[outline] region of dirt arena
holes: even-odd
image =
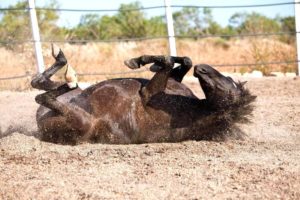
[[[35,118],[35,112],[38,106],[33,100],[38,91],[22,92],[16,92],[4,91],[0,92],[0,199],[149,199],[300,199],[300,78],[253,78],[248,80],[248,87],[257,98],[251,124],[240,125],[247,135],[244,140],[235,140],[229,139],[223,142],[201,141],[187,141],[179,143],[128,145],[86,144],[75,146],[64,146],[42,142],[34,136],[38,136]],[[197,82],[186,83],[200,96],[202,95]]]

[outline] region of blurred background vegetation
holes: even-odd
[[[63,16],[58,9],[59,5],[56,0],[51,0],[41,7],[49,9],[37,9],[37,15],[42,43],[44,61],[46,66],[50,66],[54,62],[51,56],[50,43],[57,43],[63,50],[69,61],[78,73],[80,81],[89,82],[95,82],[111,78],[126,77],[139,77],[150,78],[153,74],[147,70],[139,72],[130,70],[123,65],[124,60],[146,54],[168,54],[168,42],[165,15],[148,17],[146,10],[139,10],[143,7],[138,1],[119,5],[119,10],[106,15],[84,12],[80,19],[79,23],[68,27],[58,25]],[[220,25],[214,18],[210,9],[185,7],[181,9],[174,9],[173,14],[175,33],[177,37],[176,42],[177,53],[181,56],[189,56],[195,64],[206,63],[212,65],[222,72],[240,73],[242,74],[259,70],[265,75],[272,75],[272,72],[296,72],[297,62],[295,39],[295,23],[294,16],[269,18],[260,13],[235,13],[231,16],[228,25]],[[31,76],[36,74],[36,61],[33,46],[27,0],[21,0],[14,5],[10,6],[10,10],[0,10],[0,90],[9,89],[17,90],[30,89]],[[135,38],[148,38],[149,40],[130,41]],[[246,37],[252,34],[261,35],[256,37]],[[63,80],[62,72],[57,78]],[[188,75],[192,76],[192,70]],[[206,37],[211,35],[215,37]]]
[[[120,4],[119,11],[112,15],[108,15],[86,14],[81,16],[81,20],[77,26],[69,28],[58,26],[59,12],[54,10],[37,10],[38,21],[42,39],[43,41],[54,40],[104,40],[121,39],[141,37],[146,37],[167,36],[165,16],[158,16],[147,18],[143,10],[138,10],[143,7],[138,1],[126,4]],[[283,17],[269,18],[259,13],[236,13],[232,15],[227,26],[223,27],[216,22],[213,18],[210,9],[204,8],[185,8],[173,13],[175,32],[176,36],[192,36],[197,37],[205,35],[230,35],[241,34],[264,33],[295,32],[295,24],[294,17]],[[28,7],[26,0],[9,7],[25,10],[7,11],[0,12],[0,41],[31,40],[31,32],[29,24],[29,13],[24,9]],[[286,43],[290,44],[294,42],[295,36],[287,34],[277,38]],[[55,9],[59,7],[56,1],[53,0],[43,7]],[[133,11],[124,11],[129,9]]]

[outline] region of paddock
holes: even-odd
[[[251,198],[274,199],[280,198],[289,199],[300,199],[300,77],[265,77],[263,78],[241,78],[248,81],[247,86],[253,94],[257,96],[251,124],[239,125],[246,135],[242,141],[230,138],[224,141],[187,141],[179,143],[162,143],[131,145],[83,144],[76,146],[58,145],[40,141],[35,119],[35,113],[38,107],[34,100],[39,91],[14,92],[10,91],[0,91],[0,98],[0,195],[0,199],[69,199],[200,199]],[[189,80],[185,82],[199,97],[204,97],[197,82]]]

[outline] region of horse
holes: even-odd
[[[75,145],[84,142],[118,144],[131,144],[165,142],[178,142],[186,140],[198,140],[220,138],[236,129],[236,124],[249,122],[249,117],[253,109],[253,102],[256,98],[244,86],[245,82],[236,82],[231,78],[225,76],[209,65],[205,64],[194,65],[194,76],[198,81],[205,95],[205,99],[198,99],[189,88],[182,83],[184,77],[193,65],[191,59],[187,57],[156,55],[145,55],[127,60],[123,63],[133,70],[141,67],[147,64],[151,64],[150,69],[155,75],[149,80],[140,78],[120,78],[103,81],[84,89],[78,87],[76,72],[67,61],[62,49],[56,50],[52,47],[52,55],[55,60],[54,64],[44,72],[36,75],[31,82],[33,88],[46,91],[36,96],[35,100],[40,106],[37,111],[36,118],[39,131],[41,135],[41,140],[54,143]],[[63,83],[53,81],[49,78],[67,64],[65,76],[67,82]]]

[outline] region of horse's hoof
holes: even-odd
[[[140,64],[138,63],[137,59],[130,59],[125,61],[124,60],[124,64],[131,69],[135,69],[140,68]]]

